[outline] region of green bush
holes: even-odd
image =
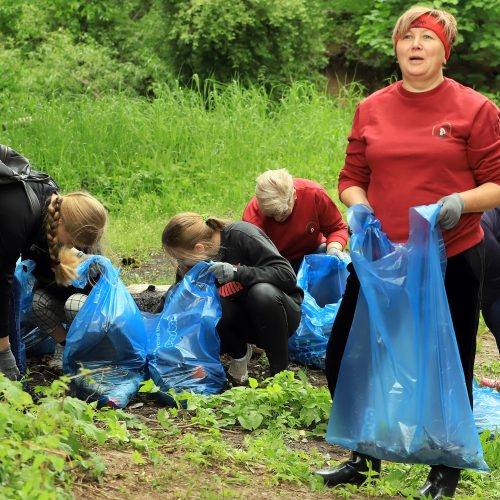
[[[236,0],[229,2],[225,0],[162,0],[167,30],[167,39],[173,64],[183,81],[189,81],[194,73],[203,81],[211,77],[224,82],[237,78],[244,82],[289,82],[293,79],[313,79],[318,77],[318,70],[326,64],[322,35],[325,18],[321,15],[318,2],[305,0]]]

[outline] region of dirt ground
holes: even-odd
[[[260,498],[264,499],[285,498],[310,499],[338,498],[332,490],[315,493],[307,486],[298,486],[293,483],[282,482],[276,487],[265,486],[264,471],[256,470],[252,472],[252,483],[247,485],[233,484],[227,470],[217,468],[207,468],[181,460],[179,451],[174,451],[169,458],[172,467],[155,467],[151,465],[138,465],[133,462],[131,451],[99,449],[98,453],[105,460],[107,469],[102,480],[98,482],[90,481],[83,477],[78,479],[73,488],[73,493],[78,500],[116,499],[147,499],[236,498],[247,499]],[[173,282],[173,270],[170,264],[162,258],[146,266],[131,262],[122,262],[122,275],[126,282],[164,284]],[[484,376],[492,376],[492,367],[500,359],[494,338],[482,325],[478,339],[475,374],[478,379]],[[148,422],[155,422],[159,406],[151,395],[141,393],[132,401],[127,410]],[[349,453],[344,449],[330,445],[323,439],[309,438],[307,442],[293,443],[296,448],[310,453],[313,449],[328,455],[331,460],[344,460]],[[152,286],[142,293],[132,293],[141,310],[152,312],[157,308],[164,292]],[[30,363],[32,376],[37,384],[51,382],[57,375],[47,367],[47,358]],[[261,380],[269,375],[258,361],[259,355],[255,353],[249,365],[250,376]],[[306,372],[312,385],[319,387],[327,385],[323,371],[307,367]],[[232,431],[227,435],[228,443],[235,447],[242,442],[246,431]],[[303,367],[291,364],[291,369],[297,371]],[[223,357],[222,362],[227,365],[227,359]],[[366,498],[363,496],[353,496],[350,498]]]

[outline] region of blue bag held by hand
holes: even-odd
[[[227,379],[225,372],[220,360],[220,340],[216,330],[216,326],[222,314],[219,295],[216,287],[213,273],[206,271],[210,264],[204,262],[200,262],[185,274],[184,278],[169,291],[154,335],[150,337],[148,367],[152,380],[162,390],[157,394],[166,404],[174,405],[174,400],[168,393],[171,388],[176,392],[189,391],[207,395],[221,392]]]
[[[356,310],[341,365],[333,402],[327,434],[327,441],[383,460],[434,465],[440,464],[456,468],[487,470],[468,397],[445,290],[443,277],[445,254],[440,228],[436,221],[439,211],[439,205],[414,207],[410,211],[410,236],[407,244],[392,244],[381,230],[380,222],[363,206],[357,204],[348,210],[348,222],[353,232],[351,240],[351,258],[361,284]]]
[[[297,330],[289,339],[288,345],[289,349],[289,358],[295,362],[325,368],[326,347],[345,287],[348,274],[347,263],[336,257],[324,254],[311,254],[304,257],[297,276],[297,283],[304,291],[304,299],[302,305],[302,314],[301,321]]]
[[[89,256],[77,269],[79,276],[72,284],[77,287],[84,288],[88,282],[89,268],[92,264],[99,264],[101,275],[73,322],[68,332],[64,357],[64,372],[71,375],[77,374],[81,368],[93,371],[89,376],[80,376],[72,381],[72,388],[77,397],[97,401],[99,406],[105,405],[116,408],[125,407],[138,390],[144,376],[147,351],[147,337],[143,319],[137,305],[119,277],[119,273],[108,259],[102,256]]]

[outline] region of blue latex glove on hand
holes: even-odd
[[[208,268],[208,271],[212,272],[215,276],[217,280],[220,284],[224,284],[231,281],[234,281],[236,272],[236,268],[231,264],[224,262],[216,262]]]
[[[348,255],[344,252],[334,247],[332,247],[327,250],[327,255],[334,256],[341,260],[342,261],[347,262],[350,260],[349,259]]]
[[[440,212],[438,217],[438,221],[443,229],[451,229],[457,225],[464,210],[464,200],[457,192],[439,199],[438,203],[441,207]]]

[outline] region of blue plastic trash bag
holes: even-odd
[[[27,357],[40,356],[53,353],[55,348],[56,342],[53,338],[34,325],[30,319],[30,315],[32,308],[32,303],[34,288],[36,279],[32,273],[36,266],[34,260],[27,260],[21,261],[19,260],[16,266],[15,276],[20,286],[20,293],[19,312],[21,339]]]
[[[473,389],[473,393],[474,407],[473,411],[475,423],[477,428],[480,433],[486,430],[500,433],[500,393],[495,389],[488,387],[480,387],[474,380]]]
[[[303,364],[316,366],[325,369],[326,348],[331,331],[343,294],[348,274],[347,263],[336,257],[324,254],[313,254],[304,256],[297,277],[297,283],[304,291],[304,299],[302,305],[302,314],[301,321],[297,330],[289,339],[288,345],[289,349],[289,357],[292,361]]]
[[[89,256],[77,269],[79,276],[72,284],[80,289],[87,285],[90,265],[99,264],[101,271],[100,278],[91,291],[86,301],[74,320],[68,332],[64,357],[64,373],[75,376],[82,368],[93,371],[89,376],[82,376],[72,380],[72,389],[77,397],[98,402],[98,406],[108,406],[116,408],[124,408],[138,390],[141,383],[144,379],[147,350],[147,337],[144,322],[138,307],[119,277],[119,273],[108,259],[102,256]]]
[[[222,314],[219,295],[216,287],[214,274],[207,271],[208,263],[200,262],[185,274],[184,278],[170,290],[166,298],[163,310],[153,336],[150,336],[150,344],[148,358],[148,367],[151,378],[161,390],[158,395],[166,404],[173,405],[174,401],[168,393],[171,388],[176,392],[189,391],[207,395],[221,392],[227,379],[225,372],[220,360],[220,340],[216,330],[216,326]]]
[[[407,244],[392,244],[381,230],[380,222],[363,206],[357,205],[348,209],[348,222],[353,232],[351,240],[351,258],[361,284],[361,288],[352,326],[342,360],[327,433],[327,440],[358,452],[389,461],[445,465],[457,468],[487,470],[469,402],[445,290],[443,276],[445,256],[440,227],[436,222],[439,211],[439,205],[414,207],[410,211],[410,236]]]

